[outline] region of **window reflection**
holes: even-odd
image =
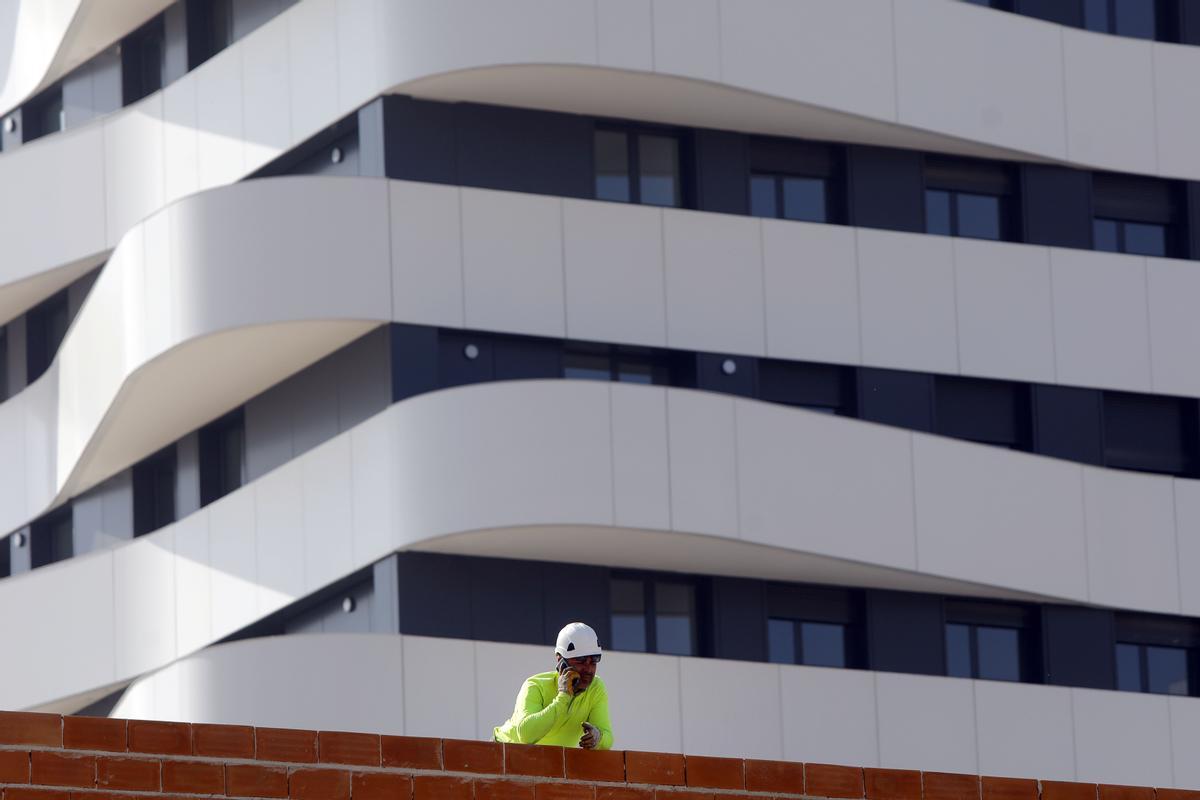
[[[970,647],[970,631],[968,625],[958,624],[946,624],[946,635],[947,675],[954,677],[972,678]]]
[[[768,619],[768,659],[771,663],[794,664],[797,660],[795,632],[795,624],[793,620],[777,619]]]
[[[833,667],[846,667],[845,646],[845,626],[838,624],[810,622],[801,622],[801,643],[802,662],[807,665]]]
[[[979,668],[977,677],[992,680],[1020,681],[1019,637],[1017,629],[981,626],[976,629]]]
[[[1166,232],[1164,226],[1160,225],[1141,223],[1125,222],[1124,227],[1125,245],[1124,252],[1141,255],[1152,256],[1166,256]]]
[[[759,217],[774,218],[778,216],[776,198],[776,180],[774,176],[752,175],[750,185],[751,215]]]
[[[952,235],[950,193],[942,190],[926,190],[925,195],[926,232],[931,234]]]
[[[662,206],[679,206],[681,203],[678,170],[678,142],[673,136],[639,135],[640,201],[644,204]]]
[[[957,235],[967,237],[996,240],[1001,239],[1001,223],[1000,198],[994,196],[966,193],[957,193]]]
[[[630,187],[627,140],[626,134],[612,131],[596,131],[594,139],[595,175],[595,189],[597,199],[624,202],[630,202]]]
[[[1187,651],[1181,648],[1153,646],[1146,646],[1146,679],[1147,691],[1154,693],[1186,696],[1189,690],[1188,679],[1188,664]]]
[[[643,582],[636,580],[614,579],[611,584],[612,620],[612,649],[639,652],[647,651]]]
[[[826,221],[826,181],[818,178],[785,177],[782,182],[783,194],[783,215],[786,219],[802,221],[821,222]]]
[[[694,651],[694,588],[687,584],[658,582],[655,587],[656,625],[657,652],[678,655],[692,655]]]

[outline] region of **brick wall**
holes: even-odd
[[[293,798],[300,800],[712,800],[759,797],[861,798],[867,800],[1200,800],[1200,792],[798,763],[617,751],[599,752],[454,740],[240,726],[172,723],[0,712],[0,800],[123,800],[190,797]]]

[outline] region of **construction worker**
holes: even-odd
[[[555,646],[556,670],[537,674],[525,681],[517,697],[513,714],[507,722],[494,729],[494,739],[501,742],[548,745],[604,750],[611,749],[613,741],[606,688],[595,672],[601,657],[601,649],[595,630],[582,622],[571,622],[559,632]]]

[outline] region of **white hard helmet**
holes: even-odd
[[[589,626],[580,622],[572,622],[563,627],[560,631],[556,640],[555,653],[567,659],[601,654],[602,651],[595,631]]]

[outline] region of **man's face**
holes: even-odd
[[[569,669],[576,671],[580,677],[575,691],[581,692],[585,690],[589,687],[595,676],[600,658],[599,655],[565,659]]]

